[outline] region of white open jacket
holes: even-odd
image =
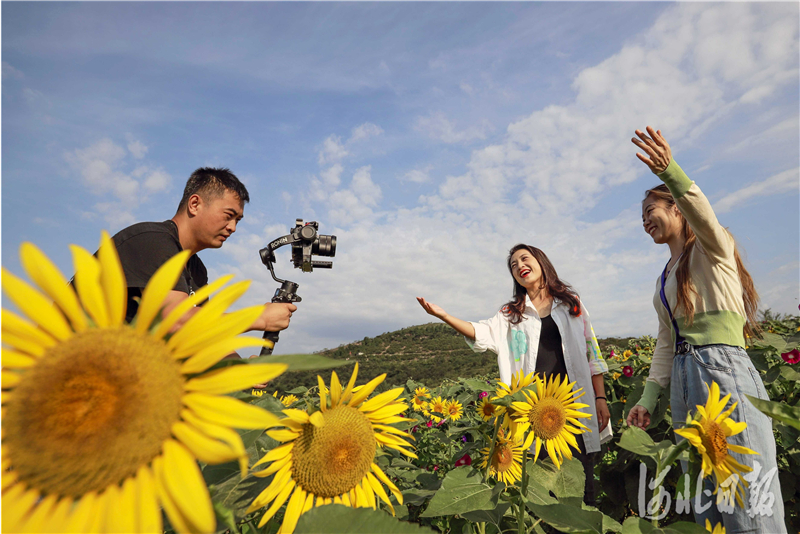
[[[600,451],[600,444],[611,438],[611,426],[610,421],[601,437],[598,428],[595,397],[591,376],[609,371],[600,350],[586,309],[581,302],[581,312],[577,317],[570,315],[567,304],[554,297],[551,314],[560,334],[566,368],[570,380],[576,383],[572,390],[582,389],[585,395],[578,400],[590,406],[584,410],[593,416],[588,420],[580,420],[591,430],[583,435],[587,453]],[[475,341],[465,340],[475,352],[491,351],[496,353],[501,381],[510,385],[512,375],[522,369],[525,375],[535,371],[541,326],[541,318],[526,294],[526,305],[521,323],[512,325],[505,313],[505,307],[490,319],[471,323],[475,330]]]

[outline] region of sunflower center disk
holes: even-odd
[[[513,456],[511,447],[508,443],[496,444],[496,448],[492,462],[492,467],[498,472],[505,472],[513,464]]]
[[[140,466],[149,462],[160,453],[163,441],[169,437],[172,424],[179,419],[184,382],[179,368],[163,341],[136,333],[127,326],[117,329],[91,329],[79,334],[49,350],[36,365],[26,372],[5,406],[6,410],[4,446],[15,470],[22,481],[44,493],[77,497],[94,490],[100,490],[135,474]]]
[[[321,428],[308,424],[304,426],[302,434],[295,442],[292,452],[292,476],[301,488],[320,497],[331,498],[346,493],[360,483],[370,468],[376,452],[377,444],[371,424],[367,417],[355,408],[341,405],[324,413],[325,425]]]
[[[719,465],[725,460],[728,455],[728,446],[726,437],[720,426],[715,421],[709,421],[707,425],[706,431],[703,436],[702,441],[711,460],[714,465]]]
[[[566,423],[566,412],[563,404],[553,397],[545,397],[533,406],[528,415],[533,431],[538,438],[547,440],[555,438],[563,429]]]

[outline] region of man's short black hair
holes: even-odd
[[[181,201],[178,207],[179,211],[187,205],[189,199],[192,195],[197,194],[206,201],[223,196],[227,189],[238,195],[243,204],[249,202],[249,195],[246,188],[235,175],[226,168],[217,168],[205,167],[195,170],[187,181]]]

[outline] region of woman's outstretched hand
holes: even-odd
[[[416,297],[418,301],[428,314],[443,320],[447,315],[447,314],[442,308],[435,304],[427,302],[424,298],[420,297]]]
[[[634,130],[639,139],[635,137],[631,139],[634,144],[645,152],[650,157],[646,157],[640,153],[636,153],[637,157],[648,166],[653,173],[658,175],[665,171],[671,160],[671,150],[669,145],[661,134],[660,130],[656,131],[651,127],[647,125],[646,129],[649,136],[640,130]]]
[[[635,426],[645,430],[650,424],[651,416],[648,410],[641,405],[637,405],[632,408],[627,418],[627,424],[630,426]]]

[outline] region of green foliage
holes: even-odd
[[[377,532],[384,534],[425,534],[434,532],[428,528],[417,524],[399,521],[383,511],[361,508],[355,509],[340,505],[333,504],[313,509],[302,515],[294,532],[298,534],[373,534]]]

